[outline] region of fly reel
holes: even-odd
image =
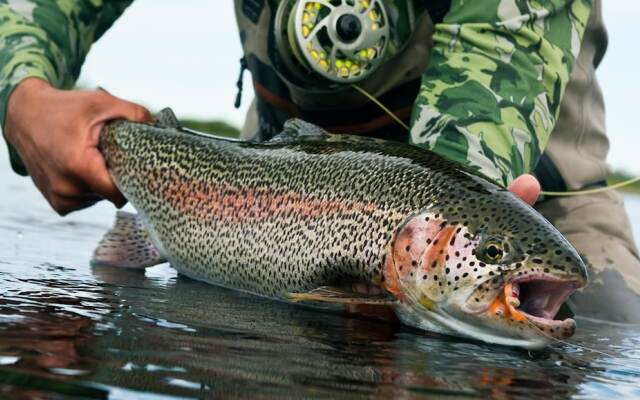
[[[321,77],[336,83],[352,83],[360,81],[371,75],[385,59],[390,39],[390,24],[383,0],[282,0],[277,10],[275,21],[275,36],[279,52],[288,69],[303,81],[308,81],[310,76]]]

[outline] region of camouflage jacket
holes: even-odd
[[[477,170],[487,176],[505,184],[516,176],[533,170],[543,151],[558,116],[561,100],[578,53],[592,5],[590,0],[551,0],[543,2],[520,0],[490,0],[471,2],[453,0],[442,22],[434,26],[432,58],[422,78],[422,84],[411,115],[411,141]],[[17,84],[27,77],[39,77],[60,88],[71,88],[78,76],[83,62],[91,46],[122,13],[133,0],[0,0],[0,124],[4,124],[7,100]],[[13,169],[18,173],[27,174],[16,153],[10,148]]]

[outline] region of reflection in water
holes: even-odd
[[[23,184],[11,196],[0,201],[0,397],[23,398],[75,397],[94,398],[214,397],[269,398],[273,397],[354,398],[426,397],[431,398],[493,398],[640,397],[640,326],[618,326],[580,320],[578,335],[570,341],[604,352],[610,356],[562,344],[537,354],[433,335],[383,323],[305,309],[217,288],[179,276],[166,264],[144,272],[113,269],[92,270],[86,266],[92,249],[110,223],[113,212],[106,204],[62,220],[48,211],[36,193]],[[21,210],[26,197],[30,206],[26,215],[14,215],[12,210]]]
[[[583,335],[577,339],[613,354],[612,358],[566,346],[535,354],[417,332],[403,327],[308,310],[214,287],[181,277],[166,265],[147,272],[100,268],[81,280],[73,280],[76,270],[53,270],[51,266],[40,266],[53,275],[52,279],[17,276],[0,267],[3,278],[0,300],[0,355],[15,362],[0,366],[0,393],[29,397],[35,389],[99,398],[122,388],[140,393],[161,393],[174,396],[303,397],[366,397],[383,398],[408,396],[475,397],[502,399],[517,397],[570,397],[577,394],[601,394],[604,389],[639,394],[637,380],[640,376],[639,334],[626,327],[606,327],[583,321]]]

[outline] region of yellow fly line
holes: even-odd
[[[541,194],[548,196],[567,196],[580,195],[593,194],[605,192],[617,189],[626,186],[630,185],[636,182],[640,181],[640,177],[636,177],[631,179],[630,179],[611,185],[599,188],[583,190],[576,191],[558,192],[550,192],[542,191]]]
[[[410,127],[406,124],[396,115],[383,104],[379,100],[369,93],[364,89],[352,83],[352,87],[358,91],[379,107],[392,118],[400,125],[408,131],[410,131]]]
[[[558,192],[548,191],[541,191],[541,194],[545,196],[572,196],[592,194],[600,193],[609,191],[624,187],[640,181],[640,176],[628,180],[604,187],[599,188],[575,191]],[[369,93],[364,89],[353,83],[351,86],[379,107],[399,124],[408,131],[411,129],[396,115],[383,104],[374,96]]]

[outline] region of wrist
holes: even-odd
[[[29,77],[17,84],[10,96],[7,103],[7,113],[8,117],[12,113],[18,112],[21,107],[29,106],[29,103],[33,101],[34,96],[38,96],[48,89],[52,89],[51,85],[46,81],[40,78],[33,77]]]
[[[14,144],[14,136],[16,123],[21,120],[20,115],[26,111],[33,108],[36,103],[36,99],[49,91],[52,87],[48,82],[40,78],[33,77],[29,77],[18,83],[11,93],[7,101],[4,130],[3,131],[4,135],[9,143]]]

